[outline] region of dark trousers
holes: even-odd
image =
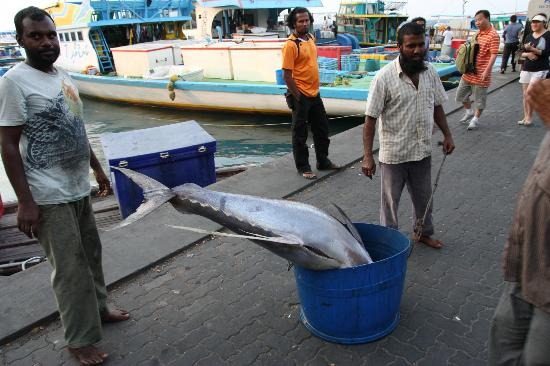
[[[550,365],[550,355],[548,349],[550,334],[550,314],[529,303],[522,297],[520,284],[516,282],[505,282],[504,290],[498,304],[490,327],[488,365],[493,366],[514,366],[518,365],[535,366]]]
[[[502,58],[501,69],[505,71],[507,67],[508,60],[511,54],[511,60],[512,70],[514,70],[515,72],[516,66],[516,62],[515,58],[516,50],[517,52],[519,46],[519,42],[516,42],[512,43],[505,43],[503,54]]]
[[[304,172],[311,171],[311,167],[309,163],[309,154],[307,144],[308,131],[307,122],[310,123],[313,136],[315,150],[317,161],[317,166],[327,166],[329,162],[328,159],[328,151],[330,142],[329,135],[328,120],[322,99],[318,94],[316,97],[307,97],[302,94],[299,101],[294,100],[294,107],[292,111],[292,139],[293,153],[296,167],[299,172]]]
[[[413,231],[419,219],[423,218],[431,193],[431,157],[427,157],[419,161],[415,161],[396,164],[390,164],[380,163],[381,171],[381,198],[380,221],[381,225],[392,228],[398,229],[398,209],[401,196],[404,187],[406,186],[411,197],[413,208]],[[430,236],[434,234],[434,230],[432,218],[432,204],[429,208],[426,216],[422,232],[423,236]]]

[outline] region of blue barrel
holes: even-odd
[[[351,268],[320,271],[309,270],[295,265],[294,272],[301,305],[300,317],[302,322],[311,333],[327,341],[344,344],[354,344],[371,342],[381,338],[392,332],[398,324],[400,302],[403,291],[410,243],[408,238],[396,230],[372,224],[355,224],[374,263]]]
[[[354,35],[349,33],[345,33],[345,36],[349,38],[351,40],[352,44],[352,48],[355,49],[361,49],[359,39]]]
[[[283,74],[283,70],[281,69],[277,69],[276,71],[275,69],[276,79],[276,83],[279,85],[284,85],[286,84],[284,80]]]
[[[351,39],[346,36],[344,35],[346,34],[337,34],[337,36],[336,36],[338,44],[342,46],[352,46],[352,42]]]

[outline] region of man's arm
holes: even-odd
[[[100,197],[104,197],[108,195],[112,192],[110,182],[96,156],[93,150],[90,145],[90,165],[94,173],[94,176],[99,186],[98,190],[98,194]]]
[[[375,133],[375,128],[377,119],[367,115],[365,118],[365,121],[363,129],[363,135],[364,155],[362,165],[362,172],[367,176],[372,179],[372,177],[376,171],[376,164],[374,160],[373,153],[373,144]]]
[[[19,142],[23,130],[23,126],[12,126],[8,127],[0,127],[1,155],[7,175],[18,199],[18,207],[17,222],[19,230],[26,234],[30,238],[37,235],[40,216],[39,209],[31,193],[25,173],[22,158],[19,149]]]
[[[484,80],[488,78],[491,73],[495,62],[498,55],[499,54],[495,53],[493,55],[492,53],[489,62],[489,63],[484,71],[481,76],[482,80]]]
[[[496,34],[490,41],[490,46],[491,58],[490,56],[489,62],[486,68],[483,72],[481,76],[481,80],[485,80],[489,78],[492,72],[493,67],[497,57],[500,44],[500,38]]]
[[[447,154],[451,154],[455,148],[454,142],[449,128],[446,120],[446,116],[442,106],[439,105],[434,107],[434,120],[436,124],[442,132],[444,137],[443,144],[443,151]]]
[[[300,100],[300,93],[293,78],[292,70],[288,69],[283,69],[283,72],[284,80],[286,84],[288,89],[293,95],[296,99],[296,100]]]

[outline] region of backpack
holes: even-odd
[[[300,53],[300,45],[302,41],[298,38],[294,38],[296,39],[287,39],[287,41],[293,42],[296,44],[297,50],[297,57],[299,57]],[[315,38],[309,32],[307,35],[307,40]]]
[[[474,73],[475,71],[476,58],[479,51],[479,45],[477,41],[478,32],[472,38],[461,45],[458,50],[455,62],[457,69],[461,74],[470,73]]]

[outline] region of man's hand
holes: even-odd
[[[34,201],[24,202],[19,201],[18,206],[17,219],[18,229],[30,238],[37,237],[38,233],[38,227],[40,220],[40,213],[39,209],[37,205]]]
[[[481,80],[484,81],[488,79],[490,77],[491,71],[488,67],[482,74],[481,76]]]
[[[376,165],[374,159],[372,155],[368,156],[363,157],[362,165],[362,170],[363,174],[372,179],[372,178],[375,174],[376,170]]]
[[[105,197],[112,193],[110,182],[108,178],[103,171],[104,170],[94,170],[94,175],[99,187],[98,190],[98,196],[101,197]]]
[[[443,152],[446,154],[450,154],[454,151],[455,147],[454,142],[451,136],[445,136],[442,144],[443,146]]]
[[[541,119],[545,122],[547,126],[550,126],[550,108],[547,107],[550,103],[550,79],[546,79],[544,80],[538,81],[531,84],[527,90],[526,96],[526,100],[529,105],[540,115]]]

